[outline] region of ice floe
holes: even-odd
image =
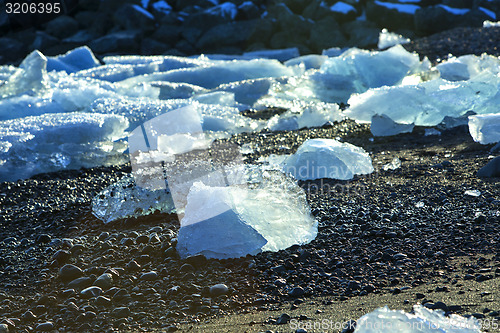
[[[192,105],[200,115],[203,131],[219,132],[226,136],[237,133],[257,131],[265,128],[271,130],[291,130],[322,125],[343,120],[347,117],[360,122],[371,122],[373,135],[392,135],[411,131],[414,126],[431,126],[460,123],[470,114],[498,114],[500,101],[500,61],[497,57],[468,55],[449,59],[432,68],[428,60],[422,60],[399,45],[383,51],[367,51],[354,48],[345,50],[335,49],[326,50],[322,55],[299,56],[297,48],[249,52],[239,56],[201,56],[189,57],[167,56],[106,56],[101,66],[88,47],[81,47],[56,57],[46,57],[38,51],[31,52],[18,68],[11,66],[0,66],[0,121],[33,117],[31,122],[43,122],[47,114],[65,114],[71,112],[81,112],[124,116],[128,121],[128,131],[159,115]],[[285,110],[269,119],[260,119],[244,116],[242,110],[264,110],[268,108]],[[4,145],[23,145],[21,141],[6,136],[0,138]],[[383,32],[381,38],[387,47],[394,36]],[[2,179],[14,180],[21,174],[11,173]],[[348,109],[342,112],[337,103],[348,103]],[[7,163],[0,165],[0,173],[5,173]],[[61,169],[77,164],[60,163]],[[115,150],[110,150],[110,161],[115,159]],[[83,127],[99,125],[86,122]],[[9,161],[9,149],[3,159]],[[477,139],[490,141],[494,139]]]
[[[500,113],[496,114],[489,114],[477,115],[469,116],[469,131],[474,141],[479,142],[482,144],[487,144],[500,142]]]

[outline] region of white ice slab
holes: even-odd
[[[290,174],[295,178],[299,180],[304,180],[326,178],[345,180],[352,179],[355,174],[368,174],[374,171],[369,154],[361,148],[348,143],[342,143],[333,139],[309,139],[300,146],[296,153],[288,157],[284,162],[283,171]]]
[[[487,144],[500,142],[500,112],[496,114],[489,114],[477,115],[469,116],[469,130],[473,140],[482,144]]]
[[[71,50],[66,53],[62,55],[47,58],[47,71],[51,71],[53,70],[60,71],[64,71],[68,73],[73,73],[78,71],[87,69],[95,67],[100,65],[99,61],[96,58],[90,49],[86,46],[82,46],[75,49]]]

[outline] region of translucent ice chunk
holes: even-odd
[[[400,44],[385,51],[377,52],[372,52],[355,49],[348,50],[338,57],[329,58],[320,68],[321,73],[332,75],[341,78],[349,78],[354,81],[355,92],[362,92],[370,88],[380,87],[386,85],[390,86],[400,83],[403,78],[416,70],[420,70],[421,63],[417,54],[406,51]]]
[[[259,58],[275,59],[283,62],[293,58],[299,57],[300,55],[298,48],[294,47],[290,48],[274,50],[262,50],[247,52],[244,53],[244,55]]]
[[[192,97],[193,95],[200,94],[207,92],[207,89],[198,86],[185,83],[176,83],[164,81],[160,81],[156,82],[150,82],[151,86],[160,88],[159,96],[158,98],[162,100],[173,99],[184,99]]]
[[[495,114],[489,114],[477,115],[469,116],[469,131],[474,141],[479,142],[482,144],[487,144],[500,142],[500,113]]]
[[[413,123],[409,124],[400,124],[395,122],[386,115],[373,115],[370,128],[372,134],[375,136],[389,136],[396,135],[402,133],[409,133],[413,131],[414,125]]]
[[[394,157],[390,163],[386,164],[383,166],[383,170],[387,171],[390,170],[395,170],[401,167],[401,161],[398,157]]]
[[[258,99],[268,94],[270,89],[272,85],[278,83],[276,82],[281,82],[286,79],[268,78],[261,78],[259,79],[253,79],[234,82],[222,84],[215,89],[215,90],[231,92],[235,94],[235,100],[240,103],[249,105],[253,105]]]
[[[40,52],[36,50],[32,52],[24,59],[19,68],[8,80],[4,85],[0,86],[0,99],[12,96],[24,94],[33,95],[41,95],[47,90],[49,81],[46,69],[47,63],[47,58]]]
[[[134,178],[130,177],[125,178],[107,187],[92,199],[92,211],[95,216],[107,224],[112,221],[129,217],[136,217],[148,215],[155,212],[166,213],[173,213],[175,208],[173,204],[172,198],[168,189],[150,190],[140,187],[135,184]]]
[[[200,253],[213,258],[239,257],[248,254],[254,254],[262,250],[276,251],[297,244],[306,244],[315,238],[317,233],[317,223],[311,216],[303,190],[292,181],[278,172],[264,172],[258,182],[249,188],[242,188],[237,186],[217,187],[210,187],[196,182],[189,192],[185,215],[181,222],[177,248],[182,258]],[[211,237],[205,239],[199,236],[205,233]],[[242,230],[249,237],[239,234]],[[228,234],[235,238],[222,237]],[[231,249],[236,241],[236,249]]]
[[[430,80],[417,85],[394,86],[371,89],[362,94],[352,96],[348,102],[351,107],[344,113],[349,117],[361,122],[369,122],[374,114],[385,115],[397,123],[404,124],[414,124],[420,126],[435,126],[444,120],[444,116],[459,117],[471,109],[479,113],[484,113],[492,108],[496,101],[500,96],[497,92],[497,82],[485,82],[477,79],[460,82],[452,82],[441,79]]]
[[[371,160],[367,152],[361,148],[348,143],[344,143],[331,139],[309,139],[300,146],[296,153],[288,157],[284,162],[283,171],[290,174],[299,180],[304,180],[326,178],[345,180],[352,179],[355,174],[368,174],[374,171]]]
[[[447,316],[440,310],[431,310],[419,305],[414,305],[414,314],[407,313],[399,310],[390,310],[387,306],[382,308],[377,309],[370,313],[366,314],[357,320],[356,325],[355,333],[379,333],[388,332],[413,333],[433,333],[437,331],[444,333],[481,333],[480,324],[473,316],[467,318],[454,314]]]
[[[406,38],[401,35],[391,32],[384,28],[380,33],[377,47],[380,49],[384,49],[390,47],[401,44],[409,43],[410,39]]]
[[[127,80],[135,83],[157,81],[165,81],[181,83],[187,83],[211,89],[225,83],[259,78],[289,76],[297,74],[297,70],[294,68],[287,67],[276,60],[261,59],[246,61],[218,61],[203,67],[196,67],[171,70],[166,72],[134,77]]]
[[[325,55],[321,55],[309,54],[311,55],[307,55],[294,58],[287,60],[284,64],[287,66],[303,66],[306,70],[311,68],[315,69],[319,69],[328,58],[329,57]]]
[[[52,57],[47,57],[47,71],[51,71],[53,70],[60,71],[64,71],[68,73],[73,73],[82,70],[98,66],[100,65],[99,61],[95,57],[91,50],[86,46],[82,46],[75,49],[69,51],[63,55]]]
[[[60,113],[58,114],[48,114],[4,121],[0,121],[0,160],[6,161],[0,167],[0,181],[10,181],[31,176],[37,173],[54,171],[67,168],[71,169],[101,165],[109,165],[127,162],[123,153],[127,146],[122,142],[113,142],[124,137],[128,121],[123,117],[115,115],[107,115],[91,113]]]

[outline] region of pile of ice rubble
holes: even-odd
[[[86,46],[56,57],[46,57],[38,51],[33,52],[18,66],[0,66],[0,182],[29,177],[37,173],[64,169],[123,163],[131,158],[135,178],[125,178],[94,198],[94,214],[107,222],[120,218],[150,214],[156,211],[182,213],[178,249],[183,256],[200,253],[218,258],[252,254],[262,250],[277,250],[314,239],[318,226],[310,215],[305,195],[295,181],[321,178],[350,179],[356,174],[367,174],[373,171],[369,155],[361,148],[333,140],[320,139],[306,141],[293,156],[270,156],[257,166],[249,166],[239,163],[236,169],[219,166],[210,155],[210,148],[217,140],[240,132],[291,130],[318,126],[348,118],[361,122],[370,122],[374,136],[392,135],[410,131],[415,127],[468,122],[472,138],[484,144],[498,142],[500,138],[500,59],[490,56],[464,56],[446,61],[435,67],[398,45],[383,51],[367,51],[354,48],[345,50],[331,49],[322,54],[295,57],[282,62],[272,58],[283,58],[291,50],[281,50],[238,56],[213,55],[188,58],[172,56],[107,56],[102,66]],[[282,107],[288,111],[267,119],[255,119],[242,115],[242,110]],[[209,238],[219,248],[196,247]],[[197,166],[179,166],[188,160],[205,161]],[[245,229],[250,238],[240,239],[233,233]],[[183,170],[182,176],[167,178],[171,170]],[[276,183],[287,184],[286,191],[276,191]],[[226,177],[232,172],[238,175],[238,182]],[[201,222],[219,227],[200,229]],[[348,103],[348,109],[341,111],[339,103]],[[208,234],[208,230],[219,230],[227,233]],[[199,237],[201,242],[187,242],[192,237]],[[218,210],[201,209],[212,206],[222,207]],[[232,239],[235,243],[223,243],[222,239]],[[233,157],[242,155],[238,147]]]
[[[481,329],[479,321],[473,317],[467,318],[454,314],[447,317],[442,310],[431,310],[419,305],[415,305],[413,309],[413,314],[398,310],[391,310],[387,307],[380,308],[359,318],[356,323],[355,333],[383,333],[388,332],[411,333],[432,333],[436,332],[449,333],[480,333]]]

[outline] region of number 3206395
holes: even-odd
[[[55,3],[32,3],[16,2],[14,3],[6,2],[5,6],[6,8],[6,13],[9,14],[57,14],[61,12],[61,4],[57,2]]]

